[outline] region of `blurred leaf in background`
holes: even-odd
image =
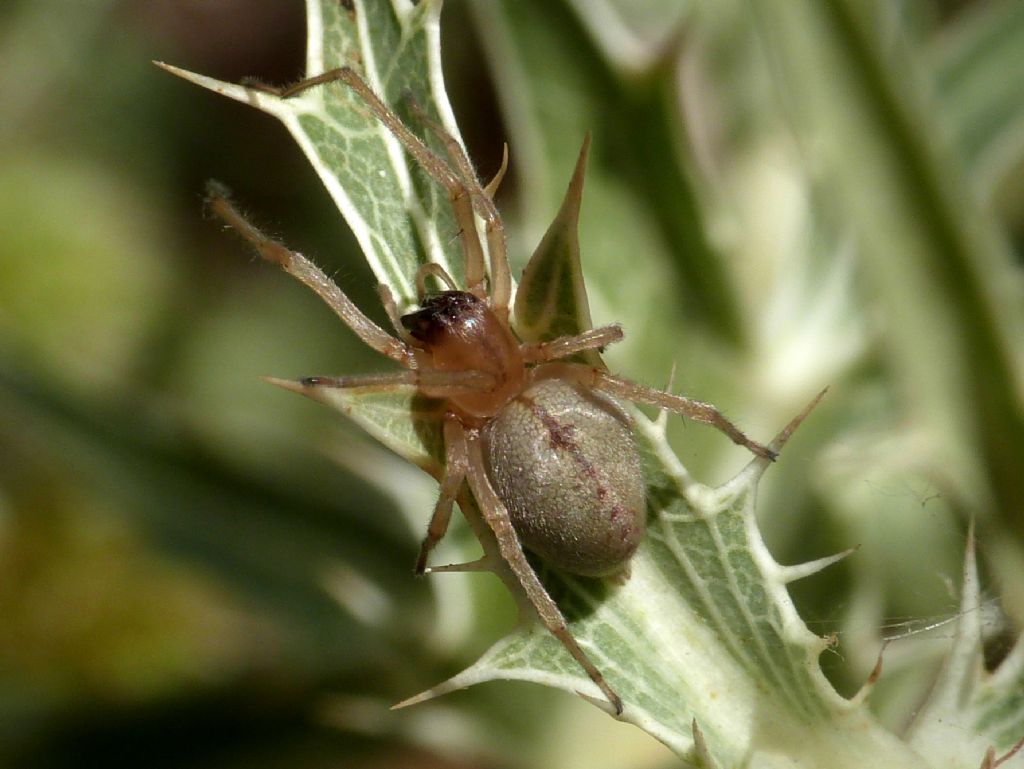
[[[511,621],[511,605],[490,578],[413,581],[409,572],[434,491],[432,483],[315,406],[267,387],[257,376],[374,371],[379,362],[320,305],[200,216],[200,190],[209,176],[228,181],[258,221],[324,266],[363,309],[382,320],[372,278],[336,210],[288,136],[273,120],[170,79],[148,63],[159,58],[227,80],[293,81],[302,75],[303,21],[301,2],[80,2],[10,0],[0,8],[0,424],[0,757],[15,766],[544,766],[633,767],[675,765],[662,746],[565,695],[503,682],[394,714],[386,706],[460,669]],[[622,322],[628,339],[608,353],[612,368],[659,386],[678,363],[677,389],[718,404],[754,435],[768,435],[827,383],[832,392],[761,488],[760,524],[776,559],[791,564],[860,544],[849,562],[792,587],[803,617],[817,633],[839,633],[838,653],[822,659],[838,689],[852,694],[873,667],[880,637],[956,612],[966,521],[977,519],[989,661],[994,666],[1024,616],[1024,539],[1020,252],[1024,229],[1024,13],[1019,2],[731,0],[710,2],[449,1],[442,25],[449,93],[477,166],[489,176],[507,138],[514,167],[502,194],[518,269],[555,213],[584,131],[595,132],[580,234],[594,323]],[[948,640],[915,637],[893,644],[871,706],[898,731],[932,683]],[[729,478],[743,457],[711,430],[674,423],[669,436],[688,468],[705,483]],[[473,552],[463,526],[450,547]]]

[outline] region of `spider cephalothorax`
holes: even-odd
[[[425,118],[446,148],[453,166],[447,163],[410,131],[353,70],[341,67],[272,93],[284,99],[316,86],[340,81],[348,85],[449,195],[460,231],[465,259],[466,290],[461,290],[438,264],[425,264],[416,276],[420,309],[401,316],[388,288],[381,286],[380,294],[395,331],[393,336],[370,320],[308,259],[269,238],[240,215],[220,186],[211,185],[208,201],[211,210],[250,241],[261,254],[312,288],[363,341],[407,369],[400,373],[341,377],[311,377],[301,381],[300,390],[310,394],[318,388],[415,386],[422,394],[444,401],[445,469],[440,479],[441,491],[420,550],[415,571],[426,572],[429,553],[447,530],[454,501],[467,484],[507,563],[544,625],[558,638],[620,715],[624,702],[572,636],[563,616],[524,556],[523,545],[556,568],[577,575],[597,577],[625,574],[644,533],[646,517],[646,490],[630,421],[614,399],[626,399],[673,411],[714,426],[758,455],[773,460],[774,451],[748,438],[711,405],[636,384],[597,367],[569,360],[579,353],[598,350],[623,338],[620,327],[612,325],[533,343],[520,342],[509,323],[512,300],[503,224],[491,199],[494,184],[481,186],[459,142]],[[432,294],[425,289],[428,276],[446,284],[450,290]],[[477,214],[485,221],[487,251],[477,233]],[[581,181],[586,155],[586,143],[576,170]]]
[[[401,317],[402,326],[409,332],[412,337],[427,347],[433,347],[443,343],[445,337],[451,335],[463,338],[469,341],[487,332],[480,327],[488,323],[488,310],[485,302],[468,292],[452,290],[428,296],[423,301],[420,309]]]
[[[401,317],[401,325],[418,345],[415,355],[421,368],[452,372],[474,372],[479,378],[479,385],[456,393],[452,389],[423,387],[424,393],[448,398],[468,415],[480,417],[492,416],[521,389],[525,375],[524,362],[519,343],[506,324],[501,322],[485,301],[468,292],[453,290],[431,295],[423,299],[419,310]]]

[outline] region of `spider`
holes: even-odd
[[[584,351],[597,351],[624,338],[620,325],[609,325],[541,342],[520,342],[511,323],[513,301],[503,222],[491,198],[506,165],[486,188],[480,182],[458,140],[416,110],[441,141],[452,164],[442,159],[402,122],[353,69],[344,66],[281,89],[257,86],[284,99],[338,81],[351,88],[429,175],[447,191],[459,228],[467,284],[464,290],[436,263],[422,265],[416,277],[419,309],[402,315],[387,286],[379,285],[379,294],[395,333],[389,333],[373,322],[311,261],[264,234],[240,214],[221,185],[210,183],[208,209],[249,242],[261,255],[311,288],[366,344],[405,368],[401,372],[339,377],[312,376],[299,381],[303,389],[408,386],[445,403],[443,426],[445,465],[438,498],[416,561],[416,574],[425,573],[430,552],[448,530],[454,502],[466,483],[496,540],[498,549],[544,626],[562,643],[607,699],[616,716],[623,712],[623,701],[574,638],[561,611],[545,589],[524,553],[524,547],[558,570],[587,577],[623,576],[646,529],[646,491],[630,420],[616,400],[623,399],[662,408],[711,425],[759,456],[773,461],[776,452],[746,436],[711,405],[647,387],[609,373],[604,367],[565,360]],[[478,215],[484,222],[487,259],[475,222]],[[428,275],[448,288],[439,292],[427,291]],[[582,174],[586,144],[577,169]]]

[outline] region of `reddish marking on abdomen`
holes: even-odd
[[[593,485],[598,499],[602,500],[609,494],[609,489],[602,481],[594,465],[584,454],[575,437],[575,426],[562,424],[545,408],[528,396],[522,395],[518,399],[523,402],[534,416],[538,419],[548,432],[549,442],[552,449],[566,451],[573,459]]]

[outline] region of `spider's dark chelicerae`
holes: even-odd
[[[439,264],[424,264],[416,278],[420,308],[403,316],[386,285],[378,291],[395,331],[392,335],[374,323],[312,262],[262,233],[242,216],[219,185],[210,185],[208,208],[251,243],[261,255],[312,288],[367,345],[400,364],[405,371],[366,376],[311,377],[301,381],[304,388],[329,388],[414,386],[422,393],[446,403],[443,431],[447,458],[439,496],[416,562],[416,572],[425,572],[429,553],[448,528],[454,500],[467,483],[486,522],[495,535],[501,555],[515,575],[543,624],[558,638],[621,715],[623,702],[572,636],[564,618],[524,555],[524,546],[556,568],[579,576],[604,577],[624,573],[643,535],[646,516],[645,487],[630,422],[614,399],[624,399],[665,409],[711,425],[761,457],[774,459],[774,451],[748,438],[711,405],[650,388],[613,375],[603,367],[565,360],[579,353],[596,350],[624,338],[620,326],[610,325],[539,343],[520,342],[511,323],[512,293],[503,222],[491,198],[498,179],[483,187],[458,141],[425,119],[444,144],[451,163],[438,156],[413,134],[352,69],[341,68],[272,92],[285,99],[315,86],[341,81],[353,90],[433,179],[447,190],[458,224],[465,261],[466,288],[461,290]],[[427,292],[428,275],[449,287],[440,293]],[[477,215],[485,222],[486,255],[476,226]]]

